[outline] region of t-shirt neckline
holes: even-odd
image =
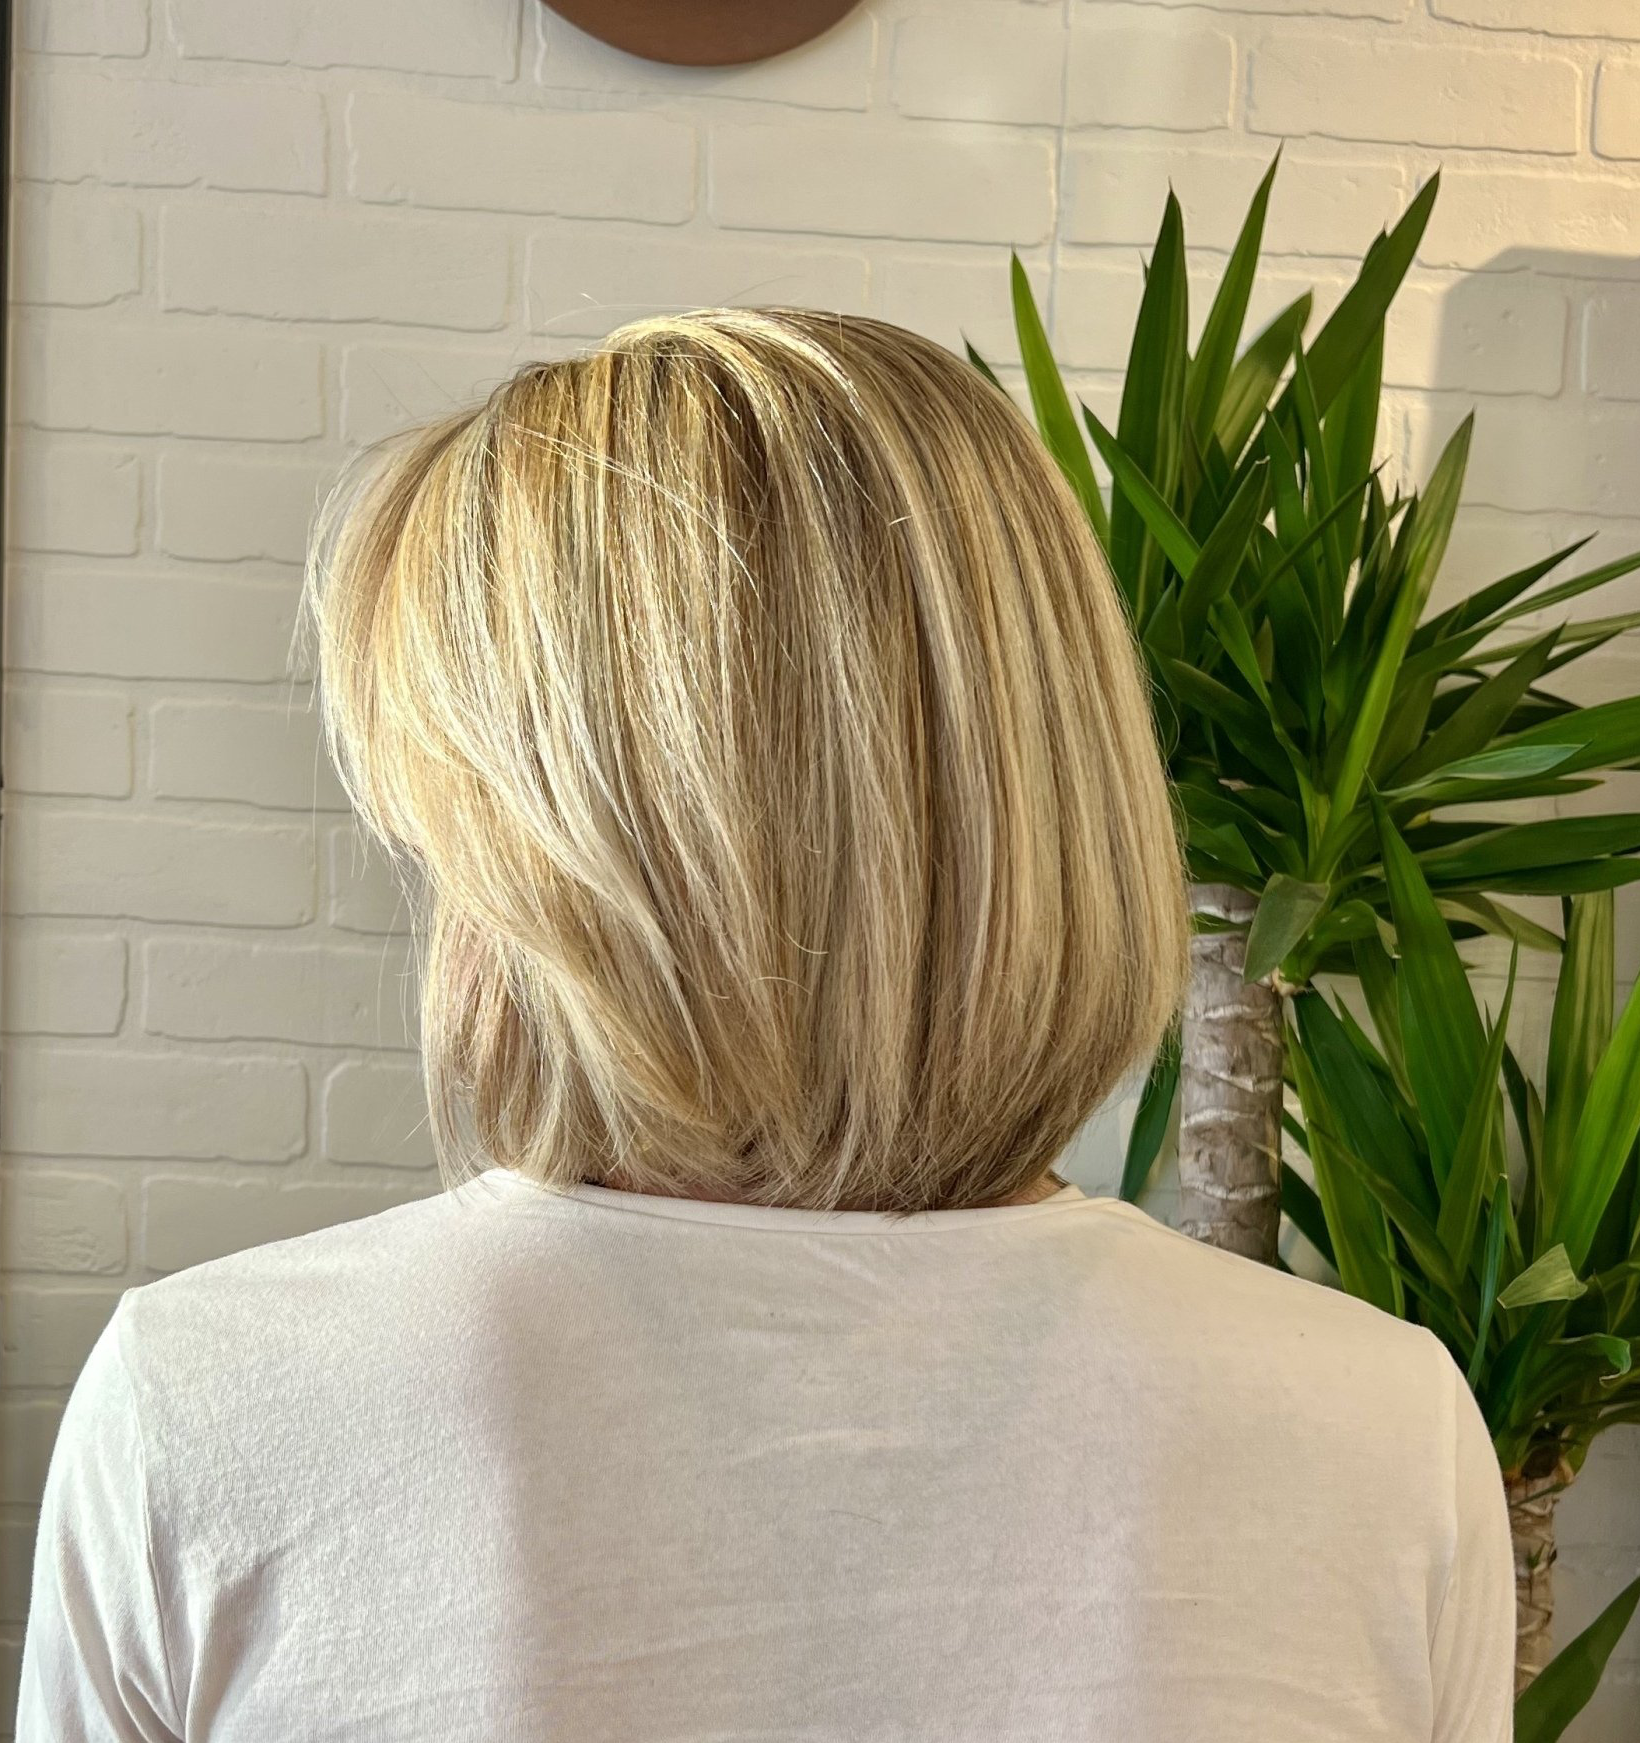
[[[508,1168],[496,1166],[476,1176],[473,1183],[500,1187],[521,1201],[547,1204],[564,1200],[614,1212],[755,1228],[818,1232],[897,1234],[978,1228],[1059,1212],[1077,1205],[1097,1203],[1072,1182],[1040,1200],[1026,1204],[919,1211],[897,1219],[884,1212],[857,1210],[830,1211],[790,1206],[770,1206],[635,1193],[582,1182],[567,1191],[546,1187]]]

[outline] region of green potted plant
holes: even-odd
[[[1568,894],[1640,877],[1640,814],[1507,824],[1474,815],[1474,802],[1543,798],[1594,785],[1588,774],[1640,758],[1640,699],[1580,709],[1541,682],[1640,619],[1639,613],[1511,635],[1517,618],[1559,606],[1640,565],[1630,556],[1533,592],[1578,546],[1506,576],[1439,612],[1427,609],[1459,500],[1470,440],[1468,420],[1452,438],[1422,492],[1386,494],[1374,464],[1385,321],[1436,200],[1436,177],[1368,251],[1355,281],[1314,336],[1308,294],[1242,344],[1276,164],[1258,188],[1192,351],[1182,212],[1170,194],[1149,266],[1114,433],[1068,395],[1019,260],[1013,261],[1013,306],[1025,381],[1041,435],[1079,495],[1116,575],[1155,681],[1159,726],[1185,814],[1198,920],[1193,980],[1180,1037],[1157,1056],[1134,1127],[1122,1191],[1137,1196],[1179,1099],[1181,1226],[1200,1237],[1272,1262],[1278,1231],[1284,998],[1322,969],[1350,971],[1388,909],[1368,797],[1375,789],[1460,935],[1490,932],[1547,950],[1559,942],[1509,903],[1511,894]],[[1095,474],[1089,440],[1112,475],[1108,499]]]
[[[1515,970],[1490,1021],[1481,1010],[1431,886],[1384,805],[1373,805],[1393,932],[1365,943],[1379,967],[1360,979],[1375,1041],[1343,1002],[1310,988],[1294,998],[1290,1071],[1303,1113],[1289,1128],[1312,1162],[1316,1193],[1289,1172],[1286,1198],[1293,1219],[1334,1265],[1348,1290],[1437,1333],[1465,1373],[1486,1417],[1506,1481],[1517,1564],[1517,1686],[1524,1691],[1549,1662],[1555,1505],[1605,1428],[1640,1421],[1640,1371],[1633,1362],[1640,1307],[1640,990],[1614,1012],[1613,894],[1608,890],[1570,897],[1541,1089],[1521,1066],[1506,1037]],[[1614,1602],[1612,1643],[1640,1597],[1639,1580]],[[1552,1703],[1554,1683],[1530,1698],[1527,1715]],[[1506,1130],[1516,1130],[1519,1158],[1512,1177]]]

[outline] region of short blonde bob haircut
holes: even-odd
[[[356,810],[416,891],[424,1061],[435,1140],[447,1182],[497,1163],[562,1191],[584,1181],[646,1192],[809,1208],[902,1212],[1000,1203],[1036,1185],[1088,1115],[1156,1044],[1183,989],[1189,921],[1174,817],[1129,624],[1076,496],[1008,396],[937,344],[877,320],[786,308],[704,310],[626,324],[586,357],[526,365],[479,405],[376,445],[330,494],[317,525],[306,590],[328,745]]]

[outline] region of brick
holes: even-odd
[[[877,24],[867,8],[856,8],[830,30],[795,51],[766,60],[719,67],[668,66],[640,59],[606,45],[541,6],[531,6],[536,31],[535,78],[538,85],[555,90],[642,93],[686,104],[721,98],[757,100],[817,109],[862,109],[869,103]]]
[[[39,1154],[112,1158],[175,1158],[281,1163],[302,1154],[307,1144],[307,1077],[301,1062],[243,1052],[208,1054],[183,1052],[173,1047],[150,1049],[19,1042],[7,1048],[8,1096],[1,1118],[8,1148]]]
[[[58,430],[297,441],[321,435],[324,429],[320,346],[312,341],[170,323],[137,326],[92,318],[38,315],[19,319],[13,326],[13,416],[22,423]]]
[[[327,1160],[343,1165],[431,1168],[436,1160],[429,1125],[421,1070],[417,1062],[346,1061],[329,1076],[323,1088],[323,1153]]]
[[[203,448],[169,450],[160,457],[157,480],[158,544],[168,555],[224,562],[255,560],[300,563],[306,554],[312,522],[325,489],[334,481],[338,465],[316,459],[248,456],[228,451]]]
[[[21,682],[14,679],[5,691],[4,784],[8,790],[40,794],[125,797],[132,791],[132,704],[123,692],[111,689]]]
[[[272,1185],[257,1181],[223,1182],[158,1176],[144,1185],[141,1255],[150,1271],[173,1272],[254,1246],[304,1235],[336,1224],[362,1218],[427,1195],[427,1184],[422,1180],[340,1185],[294,1182]]]
[[[116,1274],[126,1269],[128,1251],[125,1191],[118,1183],[103,1177],[21,1164],[9,1158],[0,1177],[5,1213],[0,1219],[0,1267],[8,1271],[56,1274]]]
[[[1405,286],[1393,305],[1387,324],[1384,379],[1393,385],[1494,394],[1558,394],[1564,379],[1569,306],[1564,293],[1530,273],[1479,274],[1439,286],[1416,284]]]
[[[900,112],[913,116],[1012,123],[1058,123],[1062,109],[1066,47],[1065,27],[1057,11],[1011,9],[1005,12],[993,5],[956,5],[916,15],[899,23],[894,36],[891,99]]]
[[[0,1361],[9,1387],[71,1388],[97,1339],[108,1324],[122,1292],[120,1288],[43,1287],[31,1285],[11,1285],[0,1299]]]
[[[149,36],[148,0],[83,0],[77,4],[38,4],[22,8],[19,23],[20,46],[31,52],[94,56],[102,58],[139,57],[147,51]]]
[[[1610,270],[1632,272],[1632,256],[1640,250],[1640,202],[1633,184],[1609,175],[1498,171],[1457,165],[1444,168],[1440,193],[1418,255],[1427,264],[1459,268],[1534,266],[1540,270],[1571,272]]]
[[[141,216],[121,199],[89,187],[65,186],[46,187],[18,182],[12,192],[11,296],[18,304],[51,304],[87,307],[105,306],[135,293],[141,288]]]
[[[126,989],[126,943],[120,935],[21,919],[8,926],[4,978],[0,983],[3,1027],[7,1034],[108,1035],[117,1032],[123,1020]]]
[[[168,699],[155,704],[149,714],[149,783],[153,793],[165,797],[239,801],[268,808],[304,811],[348,809],[321,741],[317,709],[296,699],[264,704],[244,700]]]
[[[1608,58],[1601,62],[1596,84],[1593,137],[1594,149],[1599,156],[1618,159],[1640,159],[1640,86],[1640,59]]]
[[[73,554],[123,556],[137,551],[141,520],[141,468],[136,456],[117,448],[54,438],[37,438],[17,445],[11,457],[12,481],[8,537],[15,549]]]
[[[59,673],[93,673],[128,677],[258,682],[280,679],[287,675],[300,592],[295,581],[243,581],[220,576],[132,575],[92,576],[25,570],[11,578],[6,656],[12,669]]]
[[[1640,18],[1630,0],[1556,0],[1546,5],[1543,0],[1430,0],[1431,11],[1440,18],[1497,30],[1518,30],[1547,35],[1586,36],[1640,40]]]
[[[1169,186],[1177,192],[1184,214],[1187,247],[1229,251],[1272,154],[1264,151],[1175,151],[1163,146],[1120,146],[1102,137],[1068,142],[1065,159],[1065,201],[1060,231],[1061,241],[1149,247],[1158,234]],[[1285,150],[1272,190],[1264,234],[1264,255],[1361,256],[1377,232],[1395,220],[1407,200],[1407,175],[1401,166],[1380,160],[1305,157]]]
[[[1623,400],[1640,400],[1640,346],[1635,342],[1640,334],[1640,290],[1627,287],[1614,287],[1591,296],[1584,312],[1579,379],[1585,390],[1596,397]]]
[[[478,350],[467,346],[396,346],[364,343],[345,347],[340,362],[342,438],[348,445],[365,445],[391,433],[480,402],[527,360],[533,349],[527,346]]]
[[[0,1504],[35,1506],[40,1499],[64,1406],[63,1401],[8,1399],[0,1402]]]
[[[1633,456],[1640,448],[1640,408],[1609,405],[1592,407],[1572,400],[1504,399],[1492,401],[1477,421],[1465,486],[1465,502],[1528,511],[1556,511],[1617,516],[1632,515],[1636,507]],[[1408,458],[1413,475],[1424,478],[1465,407],[1441,399],[1420,397],[1410,406]]]
[[[1419,0],[1212,0],[1212,11],[1223,13],[1245,13],[1313,16],[1319,14],[1341,18],[1402,19],[1419,4]],[[1146,0],[1149,4],[1162,7],[1198,7],[1203,0]],[[1100,0],[1083,0],[1083,4],[1098,4]]]
[[[1208,131],[1229,125],[1236,49],[1230,37],[1217,30],[1167,22],[1132,25],[1106,22],[1105,14],[1082,9],[1073,14],[1066,82],[1066,122],[1072,126],[1139,127],[1178,132]]]
[[[68,915],[105,915],[190,923],[282,927],[301,925],[313,917],[315,876],[313,831],[300,825],[204,822],[167,815],[144,815],[124,806],[85,812],[35,805],[13,811],[8,912]]]
[[[25,1621],[29,1606],[33,1556],[38,1526],[37,1514],[32,1511],[20,1517],[12,1517],[0,1520],[0,1623],[16,1624]]]
[[[632,219],[661,224],[682,223],[694,211],[695,129],[650,113],[532,110],[374,90],[352,93],[346,111],[349,190],[362,201],[403,202],[421,207]]]
[[[1018,361],[1018,351],[1012,315],[1007,260],[989,251],[979,255],[958,255],[952,252],[903,254],[895,251],[880,262],[880,315],[960,351],[968,339],[995,369]],[[1045,263],[1034,263],[1026,269],[1040,307],[1046,307],[1048,277]]]
[[[329,831],[326,862],[327,914],[331,925],[345,930],[371,934],[405,933],[410,928],[411,906],[388,865],[383,850],[365,845],[360,829],[352,823],[338,824]]]
[[[148,939],[143,946],[142,1027],[150,1034],[206,1040],[285,1040],[331,1046],[389,1049],[412,1048],[414,991],[406,945],[398,939],[367,946],[269,944],[220,938],[174,936]]]
[[[17,173],[25,179],[74,182],[90,178],[106,183],[177,188],[195,186],[241,191],[320,193],[325,189],[325,112],[321,95],[289,86],[235,80],[209,84],[187,84],[155,79],[112,78],[89,72],[59,71],[22,79],[18,89]]]
[[[184,58],[207,58],[316,67],[354,67],[507,80],[517,73],[518,0],[395,0],[388,20],[368,7],[338,6],[331,0],[284,0],[281,5],[227,10],[215,0],[167,0],[167,19],[172,46]]]
[[[1053,222],[1053,154],[1045,141],[1001,135],[994,129],[926,126],[896,130],[834,129],[790,125],[776,128],[723,124],[712,131],[710,176],[712,216],[724,227],[1029,245],[1046,240]]]
[[[1409,42],[1388,37],[1351,37],[1331,30],[1270,36],[1253,49],[1248,123],[1253,132],[1278,136],[1311,135],[1433,147],[1487,147],[1510,151],[1575,153],[1580,144],[1581,72],[1575,62],[1556,55]]]
[[[1125,371],[1144,281],[1136,263],[1119,265],[1106,261],[1062,261],[1054,301],[1051,331],[1056,356],[1064,367]]]
[[[864,312],[868,296],[868,265],[862,253],[802,250],[716,240],[701,245],[669,237],[610,236],[593,225],[570,235],[559,226],[530,238],[527,275],[530,326],[539,333],[601,336],[624,322],[657,312],[752,303],[784,303],[849,312]]]
[[[274,319],[406,324],[471,331],[495,330],[506,317],[511,256],[506,233],[489,225],[449,218],[428,220],[343,209],[259,212],[212,203],[169,206],[160,215],[160,302],[167,309],[262,316]]]

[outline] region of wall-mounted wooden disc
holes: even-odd
[[[770,58],[818,36],[853,8],[857,0],[543,0],[551,9],[587,33],[623,51],[653,61],[682,65],[730,65]]]

